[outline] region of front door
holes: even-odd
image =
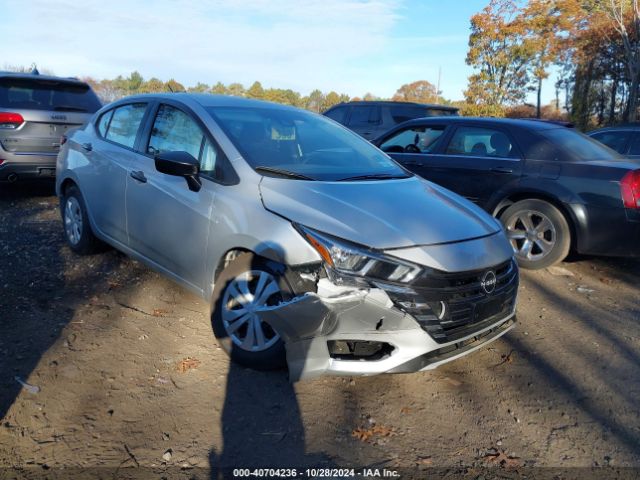
[[[169,151],[184,151],[199,159],[203,176],[214,171],[218,150],[201,127],[191,115],[177,106],[161,104],[156,112],[148,138],[140,149],[146,153],[140,153],[131,165],[127,181],[127,222],[130,247],[167,272],[197,291],[201,291],[204,284],[207,242],[215,192],[219,185],[204,178],[199,192],[190,190],[184,178],[162,174],[155,169],[154,155]]]

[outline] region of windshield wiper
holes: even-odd
[[[55,106],[54,109],[56,111],[72,111],[83,112],[87,112],[87,109],[79,107],[63,105],[58,105],[60,106]]]
[[[282,169],[272,167],[264,166],[259,166],[254,168],[255,171],[259,173],[263,173],[275,175],[293,179],[308,180],[314,181],[315,179],[305,175],[298,173]]]
[[[366,175],[361,175],[348,177],[337,180],[338,181],[344,181],[365,180],[379,180],[398,179],[409,178],[411,175],[397,174],[364,174]]]

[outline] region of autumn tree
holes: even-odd
[[[422,103],[439,103],[439,93],[434,85],[425,80],[420,80],[412,83],[404,84],[397,90],[392,98],[393,101],[398,101]]]
[[[262,99],[264,96],[264,89],[259,81],[255,81],[246,92],[246,96],[250,98],[257,99]]]
[[[199,82],[194,86],[192,86],[187,89],[188,92],[195,93],[205,93],[210,91],[210,87],[206,84],[201,82]]]
[[[522,22],[518,21],[517,17],[520,12],[518,5],[514,0],[491,0],[488,6],[471,18],[471,32],[469,40],[469,49],[466,60],[467,64],[479,71],[469,76],[469,86],[465,93],[467,103],[476,107],[479,114],[485,110],[489,113],[500,114],[504,106],[521,101],[525,98],[529,81],[529,63],[533,60],[534,56],[530,43],[525,41],[525,33]]]

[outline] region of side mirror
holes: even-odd
[[[160,172],[168,175],[184,177],[187,182],[189,189],[197,193],[200,190],[202,183],[199,177],[199,162],[190,154],[183,151],[172,151],[170,152],[164,152],[160,153],[155,156],[155,168]]]

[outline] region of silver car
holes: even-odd
[[[0,72],[0,181],[14,182],[24,179],[53,177],[55,173],[56,157],[59,151],[61,137],[72,128],[80,127],[90,120],[91,116],[102,106],[96,95],[87,83],[71,78],[65,78],[41,75],[35,71],[29,74],[21,73]]]
[[[62,146],[57,165],[57,188],[67,240],[72,250],[85,255],[105,242],[154,268],[210,302],[213,331],[223,349],[238,363],[262,370],[288,365],[292,381],[324,374],[351,375],[408,372],[430,369],[468,353],[506,333],[515,323],[518,272],[511,248],[499,223],[474,205],[451,192],[412,175],[364,139],[325,117],[290,107],[240,98],[187,94],[132,96],[101,109],[85,128],[74,131]]]

